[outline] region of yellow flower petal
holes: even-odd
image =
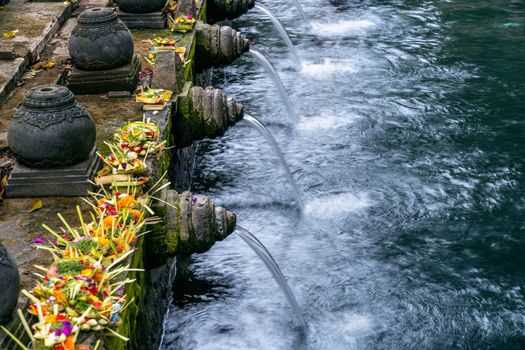
[[[15,34],[17,34],[19,30],[17,29],[18,30],[14,30],[3,34],[3,37],[6,38],[11,38],[15,36],[17,35]]]

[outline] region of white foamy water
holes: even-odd
[[[318,79],[331,79],[334,74],[343,73],[352,73],[357,71],[357,69],[354,62],[350,60],[336,60],[328,58],[324,58],[322,62],[318,63],[309,61],[303,62],[301,69],[301,72],[306,75]]]
[[[342,194],[329,195],[311,200],[306,203],[304,209],[305,214],[316,218],[331,219],[343,217],[345,214],[369,207],[373,204],[366,193],[353,194],[351,193],[340,193]]]
[[[365,30],[376,26],[376,24],[369,20],[342,20],[334,22],[312,22],[312,29],[317,35],[330,36],[345,35],[355,33],[359,33]]]
[[[338,116],[327,114],[321,114],[320,116],[306,117],[301,118],[299,122],[296,127],[296,130],[303,133],[318,133],[319,130],[327,130],[339,128],[345,126],[354,122],[358,117],[356,116],[348,116],[344,118],[340,116]]]

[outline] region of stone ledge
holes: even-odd
[[[0,32],[7,32],[18,29],[19,33],[11,39],[0,37],[1,56],[9,60],[0,60],[0,104],[2,104],[16,87],[28,66],[37,60],[44,50],[46,45],[58,31],[63,23],[69,18],[73,9],[78,5],[77,1],[65,4],[64,2],[56,3],[26,3],[13,1],[0,12]]]

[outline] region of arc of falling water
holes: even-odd
[[[263,244],[251,233],[247,230],[237,225],[236,230],[237,234],[241,237],[260,258],[266,266],[279,286],[296,315],[300,327],[306,328],[306,322],[302,310],[298,304],[294,294],[288,284],[282,271],[269,252]]]
[[[256,59],[273,81],[277,88],[279,92],[281,98],[287,109],[289,115],[297,122],[297,117],[286,90],[282,81],[279,77],[275,69],[262,53],[256,50],[251,49],[248,53],[252,55]]]
[[[304,21],[308,27],[309,28],[311,28],[311,24],[309,20],[306,16],[303,9],[298,0],[292,0],[294,3],[297,9]]]
[[[269,9],[259,4],[256,3],[254,7],[266,14],[270,19],[280,34],[283,40],[287,46],[297,64],[299,69],[301,66],[301,62],[299,58],[296,50],[290,38],[285,29],[279,20],[271,13]]]
[[[296,183],[294,180],[288,165],[284,157],[278,144],[275,139],[270,132],[259,120],[254,117],[250,115],[245,114],[243,119],[251,125],[264,137],[267,142],[272,148],[276,154],[283,169],[285,173],[289,183],[292,188],[295,201],[297,205],[301,208],[303,207],[303,201],[302,194],[298,188]]]

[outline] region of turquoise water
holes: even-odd
[[[300,0],[306,14],[314,27],[308,31],[290,2],[266,0],[264,4],[282,21],[303,60],[303,68],[294,70],[294,63],[270,22],[254,11],[233,22],[233,26],[247,34],[276,67],[301,119],[296,123],[289,119],[271,81],[248,55],[227,68],[215,71],[213,83],[244,104],[249,112],[268,126],[282,149],[306,202],[302,214],[293,206],[290,189],[273,153],[256,132],[243,123],[232,128],[222,140],[201,142],[197,159],[193,190],[211,195],[217,203],[236,211],[240,224],[254,233],[265,244],[283,270],[304,312],[309,328],[304,335],[297,330],[291,310],[264,266],[235,234],[217,245],[210,251],[183,261],[189,276],[181,274],[166,323],[165,349],[324,349],[525,349],[525,174],[525,1],[324,1]]]

